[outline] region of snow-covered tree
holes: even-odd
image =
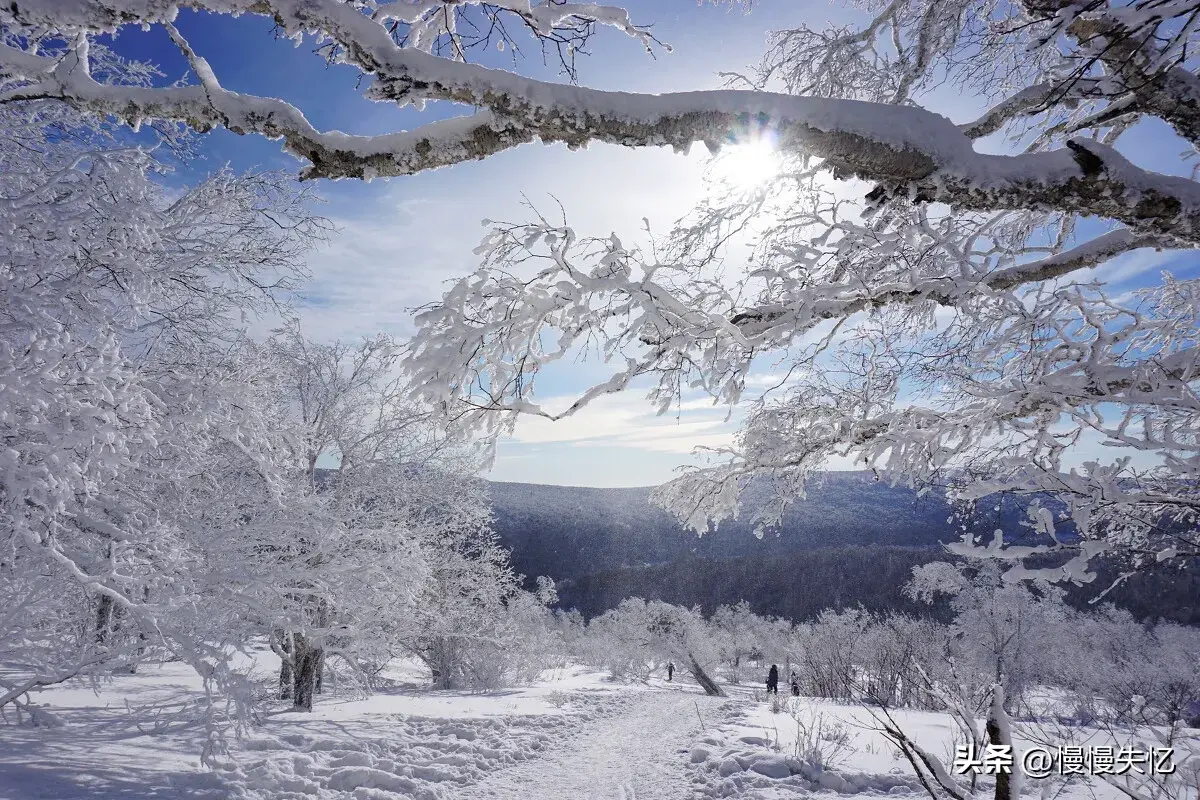
[[[811,622],[798,625],[795,630],[790,657],[796,661],[796,670],[802,694],[843,700],[854,697],[862,667],[869,656],[865,649],[872,620],[870,615],[861,609],[838,611],[827,609]]]
[[[548,621],[545,603],[553,601],[552,585],[539,597],[521,590],[520,579],[508,564],[508,554],[491,533],[472,530],[443,532],[423,542],[430,571],[419,592],[408,620],[398,621],[400,646],[427,666],[436,689],[492,689],[534,677],[546,664],[537,658],[537,650],[549,646]]]
[[[80,674],[104,674],[166,648],[209,678],[222,679],[230,666],[219,635],[193,602],[205,590],[187,568],[202,553],[174,508],[160,501],[172,487],[202,479],[201,462],[217,446],[267,474],[274,470],[261,416],[243,401],[246,389],[236,360],[227,357],[245,317],[269,306],[301,274],[299,257],[324,225],[305,208],[307,196],[285,176],[216,174],[187,190],[169,192],[156,176],[165,168],[151,148],[135,146],[111,128],[54,101],[0,103],[0,465],[0,562],[12,614],[6,617],[4,651],[7,670],[0,699],[19,703],[28,690]],[[140,80],[140,74],[105,54],[106,80],[121,86]]]
[[[527,142],[731,148],[732,173],[743,153],[775,152],[775,175],[751,190],[718,192],[653,249],[630,245],[631,236],[582,237],[561,220],[495,226],[483,244],[484,265],[422,317],[415,372],[422,398],[497,431],[519,412],[559,418],[642,377],[654,381],[650,401],[665,410],[685,387],[733,404],[744,398],[747,376],[773,358],[788,388],[752,405],[740,441],[662,491],[662,500],[698,527],[729,516],[750,479],[768,477],[785,504],[833,454],[849,455],[919,485],[945,481],[965,503],[999,491],[1055,494],[1064,506],[1036,517],[1049,548],[1076,555],[1057,575],[1088,581],[1087,559],[1106,551],[1152,562],[1197,554],[1197,290],[1195,281],[1166,277],[1136,293],[1113,293],[1090,271],[1140,249],[1191,251],[1200,240],[1200,187],[1186,174],[1163,174],[1143,167],[1124,133],[1151,120],[1177,138],[1185,173],[1200,136],[1192,3],[1020,0],[1010,3],[927,0],[873,4],[859,26],[818,30],[803,24],[773,33],[760,66],[725,89],[656,95],[607,92],[576,85],[573,55],[598,26],[611,26],[653,50],[650,29],[619,8],[591,4],[439,1],[413,5],[362,0],[194,0],[188,7],[217,14],[262,14],[292,37],[314,36],[321,55],[370,75],[369,98],[402,106],[440,100],[468,112],[405,132],[361,137],[317,129],[285,99],[233,93],[175,26],[176,4],[31,0],[0,10],[9,32],[0,48],[3,101],[52,96],[97,113],[279,137],[313,177],[395,176],[488,156]],[[112,85],[92,43],[97,34],[133,24],[163,27],[192,66],[195,84]],[[541,408],[532,394],[544,365],[596,340],[615,369],[565,409]],[[509,40],[507,20],[559,55],[570,83],[547,82],[466,62],[474,46]],[[980,100],[974,118],[953,121],[927,108],[932,90],[948,82]],[[728,269],[722,249],[741,232],[753,234],[754,256],[741,271]],[[1114,447],[1112,459],[1072,464],[1074,446],[1094,439]],[[961,548],[1019,559],[1030,552],[966,541]]]
[[[624,112],[633,118],[644,109],[699,109],[706,100],[746,112],[740,137],[723,128],[708,139],[774,149],[778,173],[750,191],[722,185],[664,240],[637,247],[632,236],[585,237],[560,219],[494,226],[481,245],[485,263],[422,316],[415,373],[427,399],[448,402],[498,434],[521,412],[562,419],[601,396],[649,381],[651,403],[664,412],[687,391],[738,403],[753,372],[769,368],[784,389],[752,401],[738,443],[711,453],[710,464],[663,487],[658,498],[699,530],[734,513],[739,496],[755,478],[773,489],[778,502],[761,507],[759,522],[769,526],[832,456],[849,456],[915,485],[945,484],[965,506],[1001,491],[1052,497],[1030,519],[1048,543],[1033,550],[966,540],[959,551],[1020,559],[1035,552],[1064,551],[1075,558],[1037,576],[1089,581],[1088,559],[1106,551],[1151,564],[1197,554],[1196,283],[1168,276],[1136,293],[1114,293],[1092,271],[1140,249],[1189,251],[1195,245],[1180,214],[1190,201],[1165,199],[1159,184],[1196,192],[1189,178],[1148,174],[1126,158],[1122,134],[1136,121],[1159,116],[1191,146],[1178,106],[1163,99],[1193,67],[1172,15],[1140,2],[1116,12],[1109,4],[950,4],[889,4],[862,30],[819,32],[803,27],[778,33],[751,89],[721,94],[640,98]],[[612,372],[562,409],[538,406],[535,390],[547,364],[596,344]],[[916,107],[924,90],[943,80],[959,81],[996,105],[959,126]],[[722,115],[671,116],[671,134],[724,119]],[[739,272],[727,245],[754,241],[753,256]],[[1112,459],[1080,462],[1080,445],[1108,445]],[[986,145],[1016,155],[980,155],[974,143],[990,136]],[[870,182],[832,186],[828,174]],[[1093,187],[1118,204],[1107,209],[1093,197]],[[729,172],[737,173],[743,153],[729,152]],[[1130,53],[1116,60],[1106,42],[1117,42]]]
[[[618,606],[587,622],[586,630],[577,643],[576,655],[585,663],[606,669],[614,680],[628,679],[648,680],[660,656],[650,650],[651,641],[642,622],[645,615],[645,601],[639,598],[626,598]]]
[[[609,668],[616,677],[636,677],[645,680],[655,664],[675,663],[677,668],[690,674],[708,695],[723,696],[724,692],[712,676],[722,657],[722,633],[707,622],[698,609],[690,609],[655,600],[647,601],[637,598],[627,598],[615,608],[590,621],[588,631],[598,663]]]
[[[506,555],[493,546],[489,531],[490,515],[469,447],[433,423],[429,415],[404,403],[403,384],[396,370],[398,347],[384,334],[357,344],[313,342],[293,320],[275,332],[259,352],[276,373],[278,428],[290,447],[294,499],[284,504],[285,525],[279,525],[276,510],[254,543],[256,576],[270,575],[278,599],[272,643],[281,660],[281,691],[299,707],[311,709],[313,695],[320,690],[325,659],[333,653],[361,673],[363,663],[384,664],[403,650],[406,631],[428,630],[435,621],[448,626],[456,635],[469,636],[474,623],[450,613],[454,595],[443,583],[448,573],[485,593],[497,584],[484,579],[494,570],[507,570]]]
[[[60,720],[29,702],[29,692],[82,675],[91,676],[98,666],[126,655],[125,649],[102,645],[96,641],[93,615],[89,613],[90,599],[83,587],[71,586],[47,570],[31,556],[17,549],[17,542],[9,540],[5,554],[0,559],[0,607],[5,608],[0,620],[0,663],[7,673],[0,681],[0,712],[13,705],[20,711],[28,710],[34,723],[53,725]]]
[[[932,705],[927,684],[946,675],[946,646],[950,633],[945,626],[932,619],[911,617],[899,614],[890,614],[876,618],[866,632],[864,649],[866,658],[862,668],[861,694],[875,701],[893,706],[928,707]]]
[[[765,629],[768,622],[752,612],[748,602],[744,600],[732,606],[727,605],[718,607],[710,617],[710,624],[719,639],[723,660],[727,667],[730,682],[736,685],[740,682],[743,660],[752,654],[762,652]]]
[[[399,655],[412,655],[426,664],[437,688],[491,688],[531,677],[544,666],[535,653],[550,646],[545,604],[553,600],[553,585],[545,582],[537,596],[525,590],[490,528],[491,516],[482,482],[475,477],[480,462],[469,443],[405,400],[403,377],[396,368],[400,350],[391,338],[382,334],[358,343],[317,343],[304,336],[296,320],[275,331],[259,352],[277,373],[278,428],[291,447],[294,497],[279,510],[266,506],[265,526],[246,525],[242,536],[255,544],[235,549],[256,568],[250,572],[265,587],[275,587],[269,635],[281,662],[280,690],[300,708],[311,708],[313,695],[320,691],[325,659],[337,656],[365,680]]]
[[[1108,724],[1125,725],[1130,723],[1171,725],[1181,720],[1189,722],[1189,707],[1200,699],[1200,671],[1197,667],[1200,635],[1195,629],[1165,622],[1141,624],[1127,612],[1108,605],[1087,613],[1074,613],[1068,618],[1056,639],[1048,681],[1068,691],[1076,707],[1068,709],[1073,717],[1087,723],[1098,720]]]
[[[954,661],[954,676],[958,682],[979,687],[981,696],[993,684],[1003,685],[1006,701],[1014,708],[1024,701],[1026,692],[1039,679],[1049,674],[1054,642],[1061,637],[1067,615],[1060,590],[1043,582],[1005,583],[998,564],[987,560],[973,564],[938,562],[916,568],[906,590],[912,597],[929,603],[940,595],[947,596],[956,616],[951,625],[952,646],[950,656]]]
[[[171,511],[157,502],[161,488],[195,476],[195,454],[215,439],[243,449],[255,437],[251,418],[224,394],[236,369],[221,353],[236,340],[239,322],[268,305],[299,276],[299,255],[322,226],[304,208],[305,197],[285,176],[217,174],[184,192],[168,192],[155,177],[166,169],[150,149],[136,147],[112,128],[53,101],[7,103],[0,112],[0,193],[3,197],[0,325],[0,406],[5,444],[0,492],[3,499],[6,585],[14,590],[12,624],[62,652],[35,669],[37,646],[6,662],[20,664],[28,688],[73,675],[79,665],[94,671],[123,663],[133,669],[148,643],[181,645],[182,620],[166,620],[169,596],[195,588],[176,574],[188,551]],[[138,82],[143,73],[100,50],[98,60],[109,81]],[[199,354],[208,359],[207,375],[194,368]]]

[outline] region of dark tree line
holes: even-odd
[[[603,571],[562,581],[558,585],[560,607],[577,609],[588,618],[616,607],[626,597],[641,597],[689,607],[699,605],[705,613],[746,600],[757,614],[800,621],[813,619],[823,610],[861,607],[870,612],[897,611],[921,616],[932,615],[945,621],[951,612],[942,605],[916,603],[901,590],[916,566],[948,559],[941,548],[870,547],[852,546],[809,550],[771,557],[752,556],[726,559],[689,558],[663,564]],[[1171,568],[1136,574],[1112,590],[1104,599],[1127,609],[1140,619],[1165,619],[1186,624],[1200,624],[1200,571]],[[1067,603],[1082,609],[1117,577],[1118,566],[1102,566],[1096,581],[1085,586],[1068,588]]]

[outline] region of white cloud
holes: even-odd
[[[557,215],[560,202],[580,236],[605,235],[616,230],[626,242],[637,241],[644,214],[660,232],[688,210],[700,191],[701,162],[676,156],[668,150],[633,150],[600,145],[582,154],[538,145],[479,164],[467,165],[367,189],[355,186],[331,203],[339,233],[308,259],[312,277],[300,315],[305,332],[317,340],[350,339],[385,331],[404,338],[414,331],[411,309],[438,299],[449,281],[465,277],[479,265],[473,251],[484,234],[482,218],[522,222],[533,214],[520,205],[523,193],[544,213]],[[727,411],[702,400],[690,400],[678,409],[685,417],[677,424],[672,416],[656,417],[639,392],[604,399],[573,418],[556,423],[532,417],[523,419],[513,440],[502,445],[491,478],[586,485],[648,485],[665,481],[698,443],[713,446],[730,443],[734,426],[723,422]],[[546,390],[567,394],[589,382],[601,365],[563,363],[544,383]],[[576,398],[546,399],[547,407],[563,407]],[[358,209],[352,199],[360,193],[369,199]]]
[[[617,444],[666,452],[690,453],[698,442],[711,446],[731,443],[736,424],[732,421],[725,421],[725,409],[714,409],[707,403],[686,402],[677,414],[656,415],[650,405],[640,396],[632,393],[601,397],[572,416],[556,421],[531,416],[520,420],[510,441],[519,445],[535,445],[597,442],[609,446]],[[552,408],[569,405],[573,398],[563,397],[544,400],[543,407]]]
[[[502,447],[495,468],[487,477],[493,480],[558,485],[605,487],[635,487],[659,485],[674,477],[680,465],[690,461],[674,453],[665,453],[648,450],[632,452],[626,447],[610,447],[599,444],[587,446],[565,444],[537,448],[527,453],[514,454]]]
[[[465,277],[480,264],[473,251],[486,231],[481,222],[484,218],[520,222],[533,218],[533,212],[521,205],[523,196],[549,217],[557,218],[559,202],[567,213],[567,220],[581,236],[618,233],[629,242],[637,241],[645,215],[661,233],[690,208],[700,190],[700,163],[676,156],[664,148],[643,151],[599,145],[583,153],[569,153],[565,148],[534,145],[476,164],[469,164],[389,183],[383,192],[362,187],[362,202],[340,189],[330,217],[340,231],[307,259],[312,278],[303,293],[309,298],[300,311],[306,331],[316,339],[352,338],[384,330],[402,336],[413,332],[411,308],[437,300],[450,280]]]
[[[604,396],[570,417],[555,422],[539,417],[521,418],[512,437],[499,445],[496,464],[489,477],[493,479],[572,485],[621,486],[656,485],[672,478],[679,465],[697,463],[692,451],[698,446],[717,447],[732,445],[737,419],[726,421],[726,410],[703,400],[688,400],[678,410],[659,417],[641,395],[632,391],[624,394]],[[544,406],[554,408],[568,405],[574,397],[545,398]]]
[[[1101,281],[1111,286],[1117,286],[1131,280],[1138,279],[1144,281],[1146,277],[1155,275],[1163,269],[1171,259],[1173,254],[1147,249],[1141,249],[1110,260],[1095,268],[1084,270],[1077,276],[1071,277],[1079,282],[1091,280]]]

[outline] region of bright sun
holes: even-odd
[[[779,173],[781,166],[778,151],[774,148],[772,138],[763,136],[750,142],[725,147],[711,162],[710,167],[712,176],[736,190],[743,191],[752,190]]]

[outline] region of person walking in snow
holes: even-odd
[[[793,674],[793,677],[791,683],[791,688],[792,696],[797,697],[800,695],[800,690],[797,677]]]
[[[769,670],[766,682],[767,690],[768,694],[778,694],[778,688],[779,674],[777,665],[772,664]]]
[[[669,661],[667,665],[667,680],[668,682],[672,681],[673,674],[675,667],[673,662]]]

